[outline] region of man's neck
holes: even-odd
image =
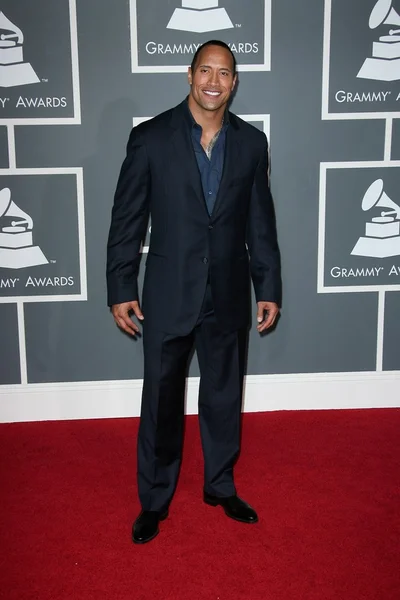
[[[222,106],[220,109],[213,111],[208,111],[201,108],[189,94],[188,103],[189,109],[192,115],[196,122],[202,127],[203,131],[207,132],[215,132],[221,129],[224,117],[226,106]]]

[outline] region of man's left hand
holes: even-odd
[[[256,303],[258,307],[257,314],[257,323],[258,321],[257,329],[259,333],[264,331],[271,327],[274,323],[279,313],[279,308],[277,304],[273,302],[265,302],[261,301]]]

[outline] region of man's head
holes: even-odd
[[[190,95],[197,104],[204,110],[215,111],[227,104],[234,89],[237,80],[236,69],[236,60],[234,55],[227,44],[221,41],[215,40],[210,40],[198,48],[193,58],[192,64],[188,71],[188,78],[191,89]]]

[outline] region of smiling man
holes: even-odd
[[[267,141],[264,134],[227,110],[237,80],[235,56],[224,42],[211,40],[199,48],[188,71],[190,94],[180,105],[134,128],[130,136],[115,195],[108,244],[107,276],[109,305],[117,325],[133,337],[140,331],[134,317],[143,325],[144,379],[138,445],[138,490],[142,509],[133,526],[132,537],[135,543],[146,543],[158,534],[160,521],[166,518],[177,482],[182,455],[185,380],[189,355],[195,345],[200,368],[199,419],[204,460],[203,502],[213,507],[221,506],[227,516],[245,523],[256,523],[258,518],[254,509],[237,495],[232,472],[240,450],[241,403],[248,327],[250,320],[250,275],[257,302],[257,329],[261,334],[273,325],[278,314],[281,295],[280,260],[271,194],[269,190]],[[141,304],[137,284],[141,244],[145,235],[149,214],[153,223]]]

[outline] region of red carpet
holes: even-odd
[[[130,542],[131,521],[139,510],[135,486],[135,444],[137,420],[92,421],[1,425],[1,515],[0,598],[13,600],[400,600],[400,410],[372,410],[270,413],[244,416],[243,452],[235,473],[239,493],[258,509],[260,524],[247,526],[227,519],[220,508],[207,507],[201,503],[202,465],[196,418],[188,418],[183,468],[178,489],[167,521],[161,524],[161,534],[149,545],[138,547]]]

